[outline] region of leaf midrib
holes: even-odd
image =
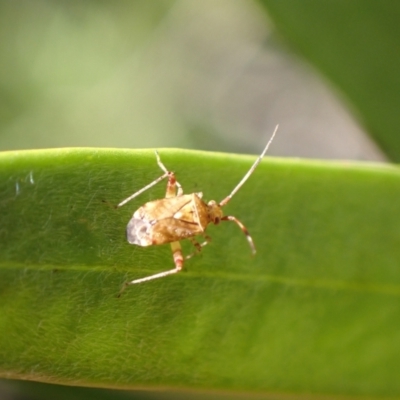
[[[264,275],[255,275],[250,272],[245,274],[220,271],[219,272],[195,271],[191,268],[191,272],[180,274],[186,278],[203,278],[235,281],[252,282],[275,283],[295,287],[304,287],[316,289],[326,289],[335,291],[372,293],[388,295],[396,297],[400,297],[400,285],[349,282],[341,280],[316,279],[289,278],[284,276],[263,274]],[[88,266],[75,264],[64,267],[59,265],[43,264],[38,265],[31,265],[28,269],[34,270],[55,270],[60,271],[64,270],[75,271],[87,271],[110,272],[109,268],[105,269],[103,266]],[[20,263],[0,263],[0,269],[10,269],[14,270],[18,269],[22,270],[27,268],[26,264]],[[154,273],[154,269],[142,269],[141,267],[140,272],[144,274],[150,274]],[[128,268],[118,268],[118,272],[121,272],[133,274],[132,270]],[[174,279],[172,276],[165,279]],[[135,289],[131,288],[127,291]]]

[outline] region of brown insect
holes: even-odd
[[[160,159],[159,154],[155,152],[158,164],[164,174],[149,184],[119,203],[118,207],[122,206],[166,178],[168,178],[166,194],[165,198],[149,202],[140,207],[133,215],[127,226],[127,239],[130,244],[135,244],[143,247],[171,243],[171,247],[175,266],[173,269],[125,283],[125,287],[131,285],[167,276],[182,271],[184,260],[190,258],[210,242],[211,238],[204,232],[210,223],[218,224],[222,221],[233,221],[238,225],[245,235],[250,246],[252,253],[256,253],[254,243],[245,226],[235,216],[223,216],[222,207],[226,205],[246,181],[261,161],[268,149],[277,131],[277,126],[263,151],[243,178],[228,196],[218,203],[213,200],[206,203],[202,200],[203,193],[201,192],[184,195],[182,187],[177,181],[174,173],[167,170]],[[183,258],[180,241],[184,239],[190,239],[197,251]],[[195,236],[202,236],[206,240],[201,244],[195,240]]]

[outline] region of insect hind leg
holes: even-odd
[[[157,162],[159,166],[168,176],[168,180],[166,192],[166,198],[170,198],[182,195],[183,191],[182,187],[176,179],[175,174],[172,172],[167,170],[161,160],[157,151],[156,152]],[[173,257],[176,268],[172,270],[149,277],[150,278],[146,280],[159,278],[171,274],[176,273],[181,271],[183,267],[183,259],[181,246],[178,240],[171,243],[171,248],[173,255]]]
[[[142,278],[141,278],[128,282],[125,283],[122,291],[121,292],[128,286],[148,281],[155,279],[161,278],[172,274],[180,272],[182,268],[176,267],[176,268],[166,271],[152,275]]]
[[[125,289],[129,286],[135,284],[141,283],[152,280],[165,277],[166,276],[180,272],[183,268],[183,262],[184,262],[182,254],[181,246],[179,242],[172,242],[171,246],[173,253],[173,257],[175,265],[174,269],[169,270],[159,273],[142,278],[136,279],[132,281],[125,283],[122,288],[119,295],[120,296]]]

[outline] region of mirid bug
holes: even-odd
[[[155,152],[158,165],[164,173],[160,177],[119,203],[118,207],[122,206],[166,178],[168,178],[166,194],[165,198],[148,202],[135,211],[127,226],[127,239],[129,243],[144,247],[154,245],[158,245],[170,243],[175,267],[176,268],[125,283],[125,287],[131,285],[163,277],[180,272],[183,268],[184,260],[189,259],[203,247],[209,243],[211,238],[204,232],[210,223],[218,224],[222,221],[233,221],[238,225],[245,235],[250,246],[252,253],[256,254],[256,250],[252,238],[243,224],[235,216],[223,216],[222,207],[226,205],[252,174],[266,153],[277,131],[277,126],[263,151],[246,174],[229,195],[218,203],[213,200],[206,203],[202,200],[203,193],[201,192],[184,195],[182,187],[177,181],[174,173],[167,170],[161,160],[157,151]],[[197,250],[184,258],[180,242],[184,239],[189,239]],[[201,236],[205,239],[203,243],[196,242],[195,236]]]

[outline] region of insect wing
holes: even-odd
[[[154,245],[159,244],[169,243],[182,240],[187,238],[192,237],[202,232],[199,228],[197,224],[193,222],[192,223],[175,219],[173,218],[169,218],[156,222],[152,227],[151,232],[152,240]]]
[[[152,201],[147,203],[138,209],[134,214],[127,227],[127,238],[129,243],[141,246],[147,246],[168,243],[190,237],[202,232],[203,230],[196,220],[194,220],[193,215],[197,215],[197,206],[193,207],[193,200],[195,197],[195,204],[199,202],[206,205],[195,195],[186,195]],[[180,220],[181,216],[186,220]]]
[[[172,216],[178,220],[191,223],[195,223],[198,227],[197,233],[204,232],[205,229],[210,221],[209,222],[208,210],[208,206],[201,199],[198,195],[202,195],[202,193],[194,193],[191,195],[191,201],[186,204],[178,211]]]
[[[137,210],[134,214],[137,218],[149,220],[159,220],[172,217],[184,207],[192,201],[192,195],[183,195],[179,196],[151,201],[145,204]]]

